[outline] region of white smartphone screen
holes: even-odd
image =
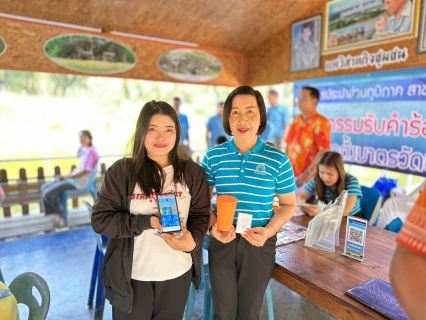
[[[176,196],[172,193],[167,193],[165,194],[159,194],[157,197],[158,203],[158,207],[160,215],[161,223],[163,227],[163,232],[176,232],[181,231],[180,219],[177,204]]]

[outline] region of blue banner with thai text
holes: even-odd
[[[346,163],[385,169],[417,175],[426,176],[426,68],[418,68],[353,75],[295,81],[294,93],[297,98],[303,86],[312,86],[318,88],[320,92],[320,101],[317,107],[318,112],[329,118],[332,128],[332,144],[331,149],[342,154]],[[297,114],[297,99],[294,100],[295,114]]]

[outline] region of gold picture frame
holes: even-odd
[[[402,40],[416,37],[418,28],[418,16],[417,14],[420,0],[408,0],[402,3],[395,1],[386,6],[385,1],[377,0],[333,0],[326,3],[324,19],[323,54],[331,54]]]

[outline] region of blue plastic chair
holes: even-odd
[[[96,199],[97,195],[96,176],[98,164],[99,160],[94,166],[89,178],[87,185],[84,189],[75,189],[67,190],[61,193],[60,198],[63,209],[62,215],[63,215],[64,226],[68,226],[68,213],[67,202],[68,198],[76,194],[89,193],[92,195],[94,202]]]
[[[93,266],[88,302],[88,306],[93,308],[93,302],[96,290],[95,313],[94,320],[100,320],[103,318],[103,314],[105,302],[105,291],[104,287],[102,283],[102,267],[106,249],[109,241],[108,237],[104,235],[97,234],[97,244],[95,253],[95,257]]]
[[[103,317],[103,313],[105,302],[105,298],[104,287],[102,283],[102,266],[109,240],[109,237],[104,235],[96,234],[97,244],[95,251],[95,257],[93,267],[89,292],[88,305],[89,307],[93,307],[93,301],[96,290],[95,313],[95,320],[101,320]],[[92,205],[86,201],[82,201],[87,208],[91,216],[92,210]]]
[[[377,189],[361,186],[362,196],[360,201],[361,209],[361,214],[364,219],[368,220],[371,224],[375,223],[378,217],[380,210],[382,199],[381,193]]]
[[[208,261],[207,257],[204,257],[204,251],[203,253],[203,259],[200,289],[204,289],[203,319],[204,320],[212,320],[214,317],[214,311],[211,291],[211,287],[209,270]],[[186,311],[185,320],[192,320],[193,313],[196,297],[197,291],[193,283],[191,283],[187,304]],[[268,317],[270,320],[274,320],[274,314],[272,294],[271,283],[269,282],[265,292],[268,310]],[[203,251],[208,249],[210,239],[210,235],[206,235],[204,239],[203,247]]]

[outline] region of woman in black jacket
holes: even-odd
[[[182,160],[178,156],[178,147],[181,131],[177,115],[173,108],[167,103],[153,101],[144,105],[138,118],[134,139],[132,159],[120,159],[109,168],[93,208],[92,219],[93,230],[111,237],[105,256],[102,274],[106,297],[113,306],[113,316],[115,320],[127,319],[182,319],[191,280],[198,286],[201,272],[201,253],[204,236],[208,227],[210,199],[205,172],[201,167],[191,161]],[[157,195],[165,193],[175,193],[181,221],[181,233],[164,233],[158,214]]]

